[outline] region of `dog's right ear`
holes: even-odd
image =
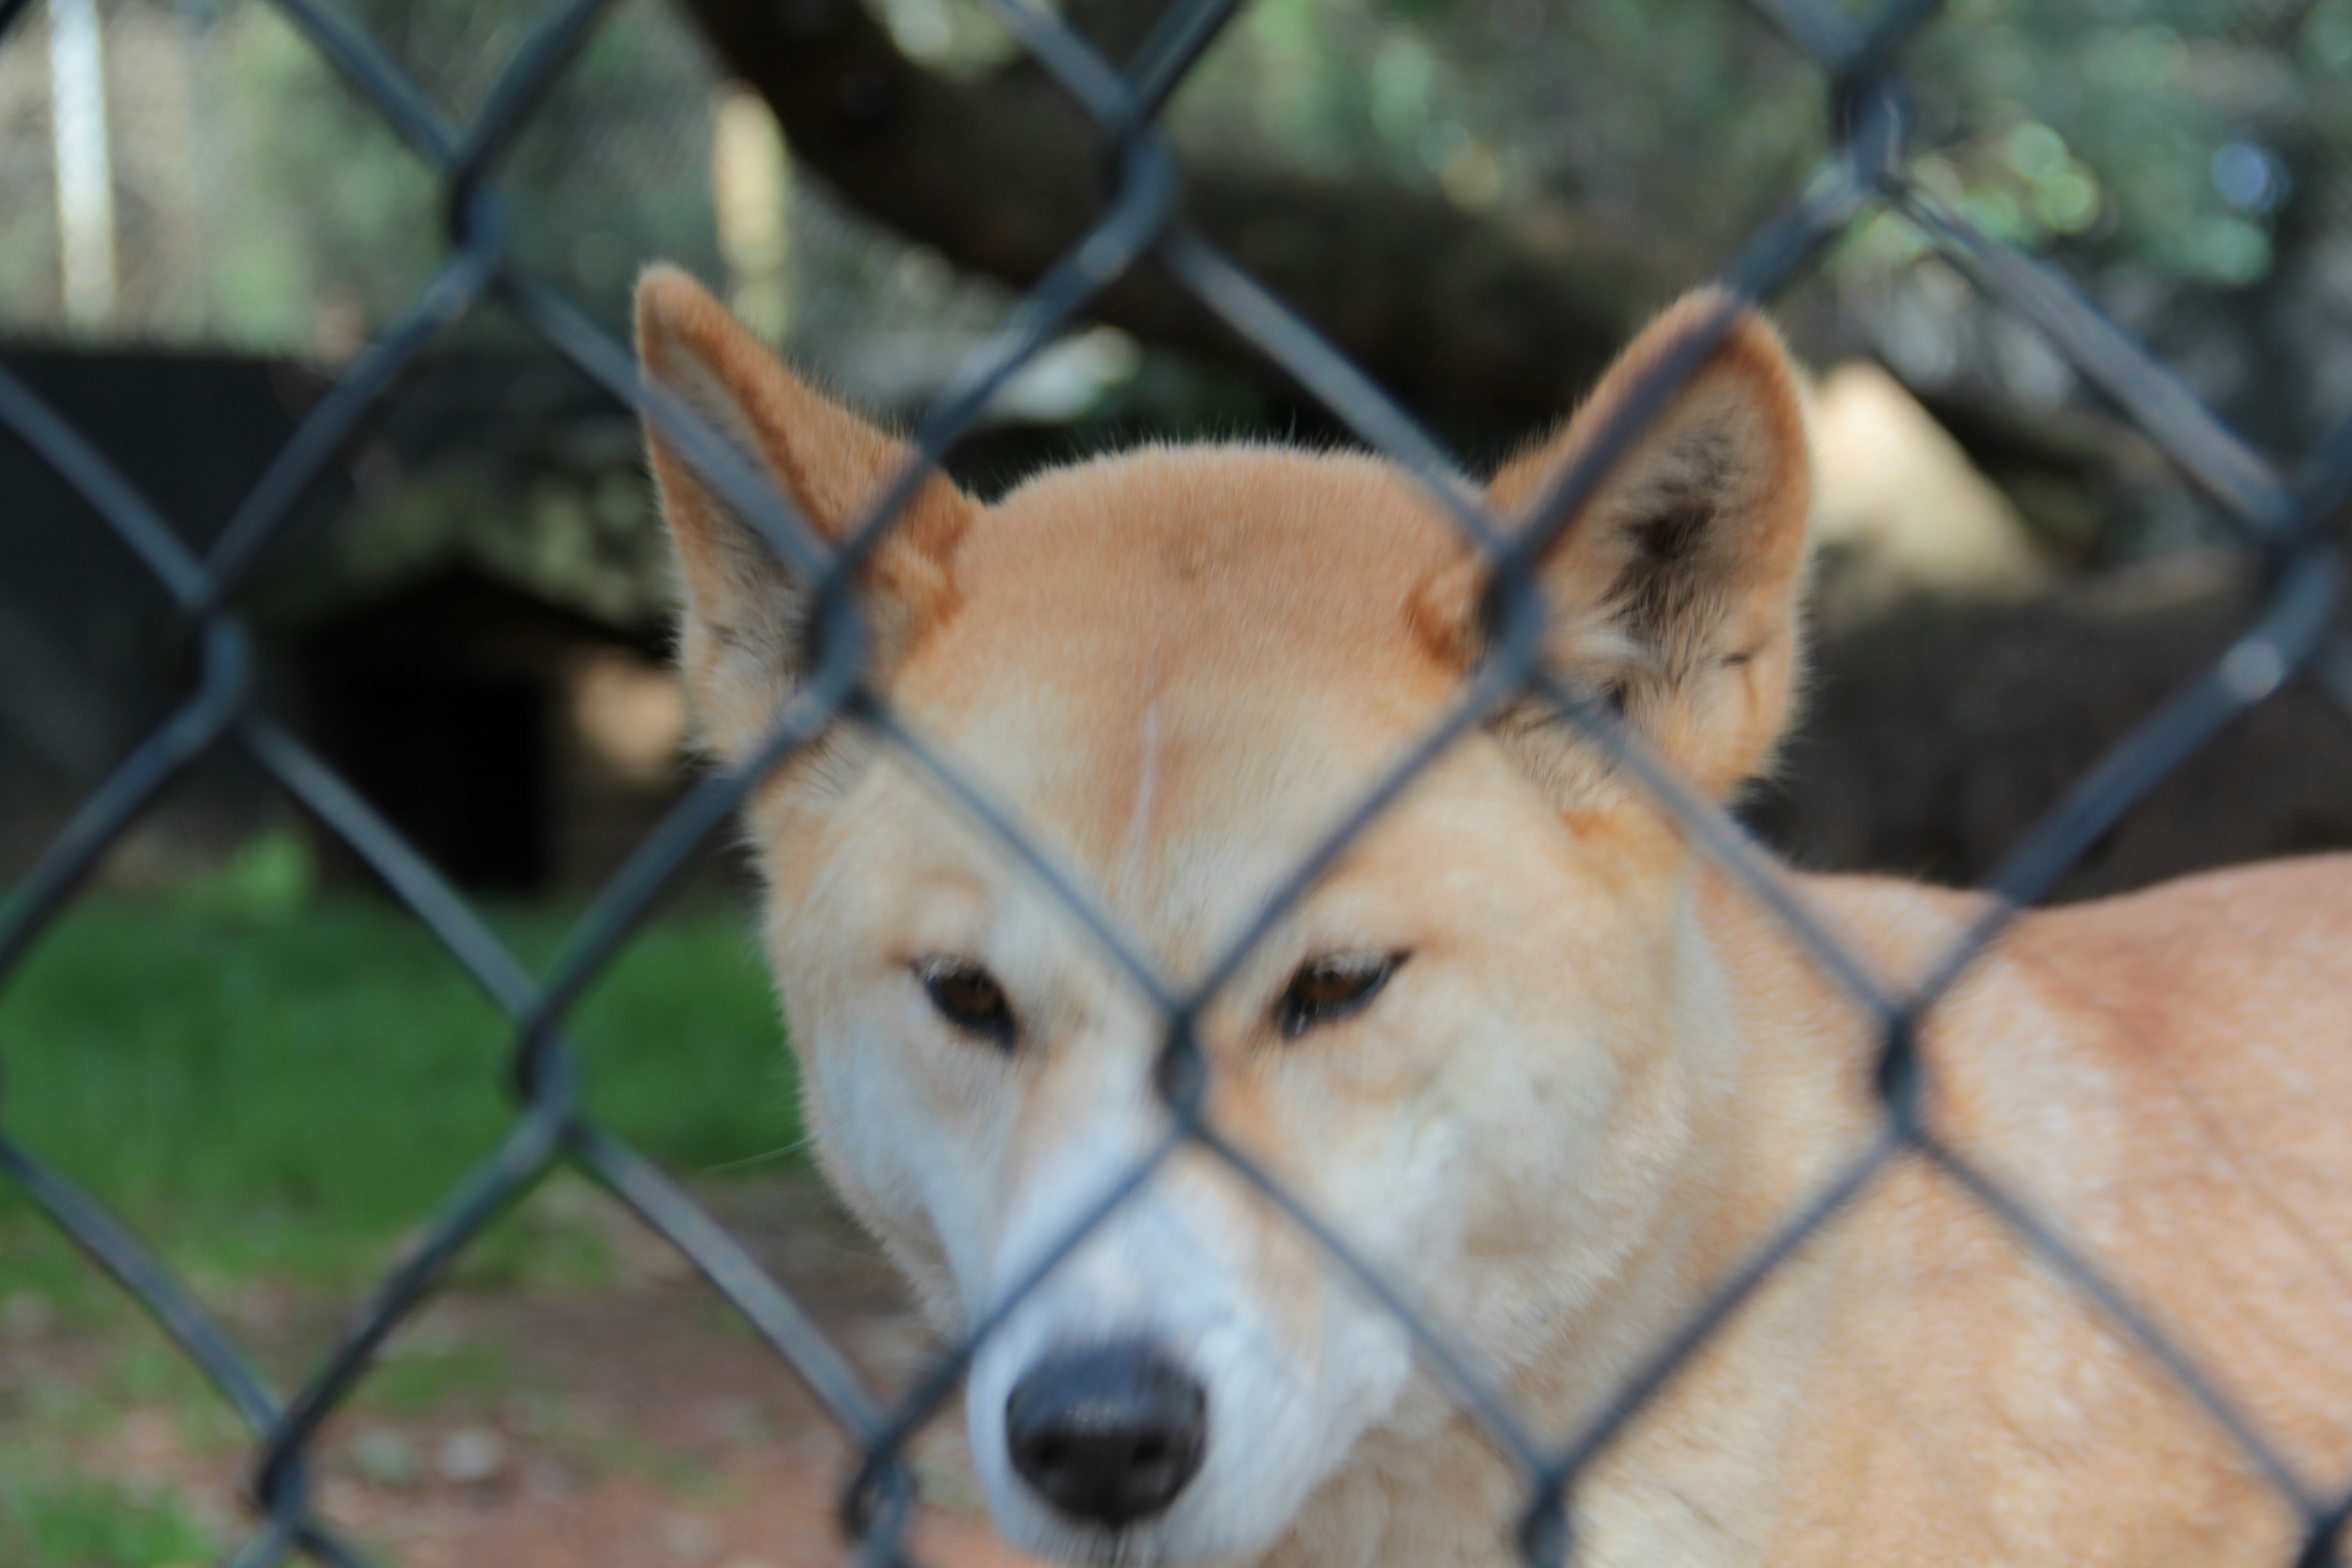
[[[636,294],[637,344],[642,371],[752,459],[824,538],[835,543],[859,524],[876,496],[912,460],[912,448],[803,384],[697,281],[675,268],[658,265],[643,275]],[[679,658],[706,743],[723,757],[734,758],[756,742],[805,674],[812,587],[785,566],[649,418],[646,431],[661,507],[675,545],[685,590]],[[884,675],[952,599],[951,556],[978,506],[936,472],[929,477],[869,558],[861,574],[871,644],[869,668]]]

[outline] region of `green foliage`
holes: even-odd
[[[2266,400],[2284,431],[2297,405],[2351,374],[2339,257],[2352,166],[2352,4],[2253,0],[1953,0],[1899,60],[1918,105],[1913,176],[2002,238],[2053,257],[2261,438]],[[1428,188],[1538,237],[1607,228],[1656,258],[1659,292],[1699,276],[1778,207],[1832,145],[1822,71],[1737,0],[1251,0],[1177,95],[1172,115],[1187,156]],[[342,354],[404,307],[446,251],[438,194],[426,168],[264,0],[118,0],[107,12],[123,59],[176,61],[173,93],[121,89],[119,151],[126,334]],[[713,72],[681,9],[665,0],[630,0],[603,19],[499,162],[518,259],[617,324],[637,265],[663,254],[719,277],[711,174]],[[2045,402],[2065,395],[2064,373],[2027,374],[1916,236],[1892,223],[1871,226],[1832,253],[1822,297],[1923,386],[1966,379]],[[845,224],[803,184],[791,222],[795,349],[853,384],[878,331],[950,345],[1002,308],[994,294],[968,310],[910,281],[938,261]],[[478,109],[543,8],[538,0],[348,0],[353,18],[457,121]],[[982,0],[852,0],[873,5],[910,56],[950,77],[1010,67],[1018,50]],[[55,222],[37,201],[0,239],[0,322],[39,329],[57,310]],[[530,539],[580,542],[600,500],[560,488],[495,507],[545,515]],[[36,116],[0,140],[0,166],[36,183],[48,166]],[[2222,295],[2261,302],[2270,322],[2217,321]],[[456,329],[500,338],[512,328],[490,310]],[[627,563],[596,573],[597,595],[633,581]],[[131,99],[182,105],[134,113]]]
[[[52,931],[0,998],[7,1131],[93,1191],[183,1265],[233,1273],[257,1268],[331,1274],[381,1264],[385,1245],[421,1222],[511,1125],[506,1060],[512,1032],[430,938],[404,916],[378,903],[285,900],[283,874],[250,869],[224,876],[223,885],[272,890],[224,900],[206,889],[170,901],[86,900]],[[714,910],[662,921],[638,939],[583,1000],[571,1032],[585,1068],[587,1107],[605,1126],[688,1174],[755,1158],[795,1143],[794,1095],[767,980],[736,913]],[[14,1284],[79,1295],[89,1273],[38,1224],[12,1185],[0,1193],[0,1297]],[[534,959],[550,954],[564,923],[547,912],[517,912],[495,922]],[[492,1248],[481,1267],[512,1271]]]
[[[509,1374],[505,1358],[493,1347],[476,1342],[463,1341],[404,1351],[377,1365],[360,1387],[354,1400],[359,1409],[392,1415],[424,1415],[445,1409],[463,1398],[479,1398],[483,1391],[501,1388]]]
[[[428,170],[272,6],[243,5],[219,18],[209,48],[218,96],[203,106],[222,162],[203,196],[216,207],[202,252],[173,258],[197,279],[205,321],[213,335],[299,351],[311,348],[322,331],[354,342],[373,321],[384,319],[428,279],[440,254],[434,181]]]
[[[1586,222],[1621,225],[1699,253],[1740,233],[1790,186],[1824,148],[1818,79],[1740,5],[1675,0],[1606,0],[1564,7],[1532,0],[1255,0],[1177,100],[1178,121],[1189,143],[1231,160],[1278,162],[1328,175],[1376,177],[1435,187],[1465,209],[1509,214],[1531,199],[1561,200]]]
[[[1819,73],[1740,5],[1696,0],[1603,0],[1567,7],[1520,0],[1256,0],[1184,92],[1178,108],[1188,139],[1231,155],[1431,181],[1466,207],[1507,209],[1516,198],[1561,196],[1593,221],[1622,221],[1707,257],[1745,231],[1828,147]],[[2272,268],[2274,215],[2294,163],[2316,159],[2329,174],[2352,154],[2352,7],[2189,4],[2119,7],[2095,0],[1957,0],[1903,57],[1920,105],[1917,176],[2002,237],[2033,248],[2070,245],[2089,262],[2127,261],[2183,282],[2237,287],[2261,279]],[[2269,184],[2251,158],[2281,160]],[[1853,253],[1883,263],[1892,251]]]
[[[282,920],[308,902],[316,889],[317,868],[308,841],[290,826],[281,826],[252,835],[218,869],[193,879],[177,892],[180,900],[194,910],[253,921]]]
[[[0,1544],[8,1561],[31,1568],[178,1568],[215,1560],[223,1545],[170,1493],[144,1493],[91,1479],[69,1479],[47,1485],[20,1475],[0,1481]],[[21,1455],[18,1465],[6,1468],[13,1471],[30,1467]]]
[[[2303,21],[2273,20],[2257,5],[2174,3],[2122,10],[2089,0],[2054,5],[2021,0],[1960,0],[1912,52],[1928,146],[1919,174],[2004,237],[2033,248],[2068,241],[2088,262],[2131,264],[2180,282],[2237,288],[2261,281],[2273,268],[2273,230],[2301,163],[2307,177],[2327,178],[2352,147],[2352,100],[2342,89],[2348,30],[2343,6],[2302,7]]]
[[[342,358],[409,304],[448,253],[439,179],[276,5],[255,0],[121,0],[104,8],[114,88],[110,114],[117,201],[118,298],[108,334]],[[498,163],[497,185],[510,201],[518,258],[614,322],[636,268],[650,255],[668,255],[712,270],[717,258],[710,182],[710,72],[681,15],[661,0],[633,0],[604,16],[565,76]],[[459,125],[478,110],[545,7],[535,0],[347,0],[342,9]],[[56,330],[58,247],[54,214],[32,202],[0,237],[0,323],[16,331]],[[48,163],[45,115],[22,115],[0,132],[0,167],[45,175]],[[19,68],[38,75],[39,42],[19,28],[8,40]],[[497,337],[512,331],[495,310],[469,317],[459,334]]]

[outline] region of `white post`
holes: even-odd
[[[78,328],[102,325],[113,311],[116,294],[114,221],[102,39],[95,0],[52,0],[49,6],[53,137],[63,295],[68,321]]]
[[[780,342],[788,331],[790,298],[789,158],[782,129],[765,100],[746,86],[730,82],[720,87],[713,108],[713,190],[719,247],[730,274],[730,303],[747,325],[772,342]]]

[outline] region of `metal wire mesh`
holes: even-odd
[[[511,1021],[518,1114],[499,1147],[447,1199],[325,1360],[289,1397],[275,1393],[179,1279],[69,1179],[0,1136],[0,1169],[161,1324],[253,1431],[257,1529],[229,1561],[253,1568],[298,1553],[335,1565],[362,1561],[312,1509],[311,1444],[390,1335],[489,1220],[562,1163],[583,1170],[688,1258],[809,1387],[863,1453],[840,1510],[859,1561],[901,1562],[916,1490],[908,1441],[952,1396],[975,1350],[1038,1282],[1186,1145],[1205,1152],[1262,1194],[1409,1330],[1419,1350],[1527,1480],[1516,1547],[1531,1565],[1572,1557],[1574,1488],[1633,1419],[1794,1252],[1906,1157],[1937,1167],[2158,1363],[2301,1515],[2304,1563],[2335,1561],[2351,1502],[2305,1478],[2143,1309],[2063,1238],[2062,1226],[1936,1136],[1922,1115],[1921,1023],[2023,907],[2187,756],[2307,664],[2352,708],[2352,643],[2332,630],[2341,551],[2323,525],[2352,492],[2352,420],[2283,476],[2049,267],[2002,245],[1907,181],[1900,49],[1936,11],[1932,0],[1893,0],[1866,22],[1818,0],[1749,0],[1826,74],[1836,153],[1722,273],[1722,303],[1639,384],[1521,517],[1495,516],[1448,456],[1365,376],[1181,218],[1178,162],[1156,118],[1242,0],[1177,0],[1124,71],[1032,0],[994,0],[1000,16],[1116,148],[1107,209],[937,401],[914,435],[919,455],[835,549],[761,475],[574,307],[513,265],[498,163],[613,1],[562,0],[534,26],[468,125],[452,126],[368,38],[320,0],[275,4],[442,182],[449,252],[438,273],[308,416],[202,558],[81,437],[11,376],[0,372],[0,424],[55,468],[161,584],[198,635],[202,668],[186,700],[93,793],[0,912],[0,984],[74,896],[101,856],[184,768],[214,746],[237,745],[371,867]],[[1991,877],[1990,910],[1919,985],[1898,990],[1828,932],[1735,821],[1651,753],[1609,708],[1561,682],[1538,658],[1545,612],[1531,565],[1751,302],[1771,295],[1857,217],[1885,207],[1905,215],[1990,296],[2032,324],[2232,519],[2267,566],[2265,602],[2236,642],[2086,776]],[[1284,913],[1447,745],[1507,702],[1532,693],[1557,706],[1680,819],[1697,843],[1770,909],[1876,1021],[1882,1128],[1864,1152],[1796,1211],[1563,1445],[1537,1435],[1474,1359],[1213,1121],[1195,1021]],[[1446,715],[1342,816],[1194,984],[1179,987],[1106,907],[864,677],[856,573],[922,482],[1023,362],[1147,255],[1421,484],[1492,559],[1498,585],[1496,645]],[[1160,1012],[1165,1034],[1157,1081],[1170,1114],[1167,1137],[1092,1203],[1031,1273],[892,1404],[876,1394],[801,1307],[668,1177],[584,1117],[563,1020],[689,858],[773,768],[838,724],[864,726],[971,811],[1037,877]],[[700,782],[603,890],[543,976],[529,973],[414,847],[261,706],[237,592],[419,352],[449,322],[484,305],[505,309],[657,426],[719,494],[816,591],[812,673],[747,759]],[[0,0],[0,37],[29,6]]]

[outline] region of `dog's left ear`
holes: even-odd
[[[1811,497],[1804,417],[1791,369],[1776,332],[1754,311],[1743,311],[1708,360],[1618,459],[1540,566],[1551,615],[1549,662],[1567,681],[1612,703],[1693,781],[1720,799],[1765,766],[1788,717],[1799,649],[1797,614]],[[1661,315],[1615,362],[1589,401],[1559,434],[1506,465],[1490,484],[1490,501],[1505,517],[1518,521],[1622,407],[1652,371],[1728,307],[1723,296],[1711,290],[1690,296]],[[1575,806],[1609,771],[1598,749],[1540,702],[1509,712],[1496,727],[1566,808]],[[1487,572],[1483,558],[1463,561],[1433,581],[1419,607],[1422,626],[1465,662],[1479,655]]]

